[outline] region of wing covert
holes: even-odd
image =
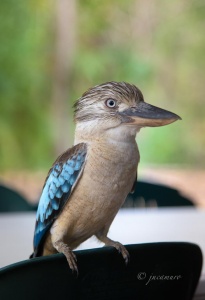
[[[39,251],[39,247],[46,234],[48,230],[52,225],[54,221],[58,216],[65,204],[68,200],[74,187],[77,182],[84,167],[86,157],[87,149],[86,144],[82,143],[69,149],[60,156],[55,162],[49,172],[44,185],[42,193],[40,198],[36,216],[36,224],[34,236],[34,256],[37,256]]]

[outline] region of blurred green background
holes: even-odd
[[[49,168],[57,155],[68,147],[72,146],[74,129],[72,105],[77,98],[91,86],[112,80],[117,81],[126,81],[137,85],[142,91],[146,101],[179,114],[184,120],[161,128],[146,128],[141,131],[138,138],[142,164],[175,164],[200,168],[205,166],[205,114],[204,110],[205,80],[205,2],[201,0],[174,0],[170,1],[154,0],[103,0],[8,0],[0,2],[0,169],[4,170]]]

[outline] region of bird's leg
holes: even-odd
[[[68,262],[69,266],[73,273],[74,271],[78,274],[77,260],[76,256],[73,252],[70,247],[61,240],[54,242],[54,246],[57,251],[64,254]]]
[[[105,246],[110,246],[114,247],[119,251],[117,252],[121,253],[124,259],[126,264],[129,262],[129,253],[125,247],[119,242],[114,241],[109,238],[108,238],[106,234],[105,235],[101,233],[97,233],[99,234],[96,234],[96,236],[99,240],[105,244]]]

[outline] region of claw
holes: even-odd
[[[73,252],[70,247],[61,241],[59,241],[55,243],[54,246],[57,250],[59,252],[63,253],[65,256],[67,260],[69,266],[72,271],[72,273],[76,273],[78,277],[78,273],[77,260],[76,256]]]
[[[67,252],[66,250],[63,254],[65,255],[68,262],[69,266],[72,271],[72,273],[76,273],[78,277],[78,273],[77,260],[76,256],[68,246],[67,248]]]
[[[127,250],[121,243],[117,242],[113,242],[113,243],[112,247],[113,246],[117,249],[119,253],[121,253],[125,261],[126,266],[127,265],[130,259],[130,256],[128,251]]]
[[[114,241],[108,238],[109,237],[105,237],[99,236],[101,237],[98,237],[101,241],[105,243],[106,246],[111,246],[115,248],[116,248],[117,251],[121,254],[122,254],[123,257],[125,261],[126,266],[127,265],[129,261],[130,257],[129,253],[125,247],[119,242]]]

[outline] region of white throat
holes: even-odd
[[[94,121],[77,123],[79,124],[76,125],[74,145],[75,143],[75,145],[82,142],[85,142],[89,144],[95,141],[102,141],[110,143],[110,142],[117,143],[130,143],[134,142],[135,144],[135,139],[138,132],[139,132],[140,128],[132,125],[119,124],[121,125],[112,128],[106,129],[101,128],[99,125],[97,119],[94,125]]]

